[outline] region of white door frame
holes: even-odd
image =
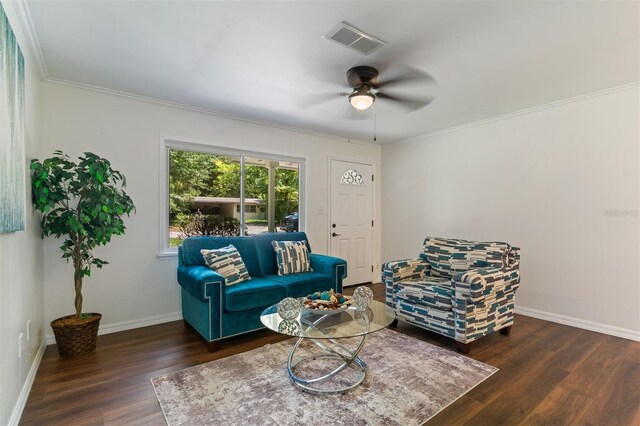
[[[327,251],[330,256],[331,246],[330,236],[331,230],[331,200],[332,196],[331,189],[332,178],[331,173],[331,162],[334,160],[347,162],[369,166],[371,166],[374,176],[378,174],[376,164],[351,157],[347,157],[332,155],[328,155],[327,164],[327,195],[328,199],[327,208],[326,234],[327,238]],[[371,274],[371,283],[379,282],[380,277],[376,268],[379,261],[379,254],[377,244],[377,231],[379,224],[379,220],[376,214],[377,212],[377,184],[374,179],[372,182],[372,214],[374,225],[372,228],[372,258],[373,270]],[[348,264],[347,266],[347,274],[348,272]]]

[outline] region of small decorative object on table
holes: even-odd
[[[299,321],[286,319],[278,324],[278,332],[282,334],[293,336],[299,336],[300,332],[300,325]]]
[[[365,310],[373,300],[373,293],[371,289],[365,286],[361,286],[356,288],[353,296],[356,307],[356,309],[361,310]]]
[[[299,299],[289,297],[282,300],[278,305],[278,313],[283,319],[288,320],[292,320],[298,317],[299,314],[302,307],[302,303],[300,299]]]
[[[359,309],[361,308],[356,308],[356,310],[353,315],[354,320],[358,323],[361,324],[365,324],[374,320],[374,313],[372,309],[370,307],[366,307],[366,308]]]
[[[340,293],[335,293],[333,289],[327,290],[329,291],[317,292],[306,296],[303,301],[304,307],[311,310],[330,311],[335,312],[345,310],[352,302],[353,299]]]

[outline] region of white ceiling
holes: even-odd
[[[382,67],[381,81],[400,73],[408,66],[425,71],[435,78],[436,85],[403,86],[393,92],[436,97],[430,105],[411,114],[382,100],[376,101],[378,143],[390,142],[629,83],[639,81],[639,2],[540,1],[412,2],[382,1],[335,2],[325,1],[196,2],[188,1],[48,1],[28,1],[29,10],[50,78],[76,82],[212,110],[256,120],[270,122],[357,139],[372,141],[373,119],[353,119],[346,98],[338,95],[347,89],[344,73],[354,65],[374,65]],[[366,57],[321,37],[342,20],[389,43]]]

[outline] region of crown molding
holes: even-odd
[[[44,82],[52,84],[77,88],[142,102],[196,112],[218,117],[230,119],[247,123],[260,125],[277,129],[299,133],[328,139],[380,149],[382,145],[369,142],[333,134],[315,131],[293,126],[291,126],[234,115],[206,108],[192,106],[180,103],[136,94],[128,92],[110,89],[95,85],[88,84],[62,79],[51,77],[47,77]]]
[[[46,80],[49,76],[48,70],[46,64],[39,39],[37,35],[27,2],[23,0],[18,0],[11,3],[15,6],[18,18],[26,36],[28,44],[39,69],[42,79]]]
[[[570,103],[584,100],[640,87],[640,80],[632,83],[601,90],[560,100],[537,106],[495,116],[490,118],[451,127],[391,142],[384,144],[385,147],[396,145],[402,145],[422,141],[426,138],[438,135],[457,131],[472,127],[478,126],[505,119],[519,116],[559,106]]]
[[[256,124],[283,130],[290,131],[323,138],[380,149],[381,145],[379,144],[323,132],[315,131],[293,126],[258,120],[226,113],[206,108],[197,107],[156,98],[139,95],[132,93],[110,89],[95,85],[88,84],[52,77],[49,73],[41,46],[31,15],[28,4],[25,0],[16,0],[10,2],[14,7],[19,20],[27,39],[30,49],[37,64],[42,78],[45,82],[79,88],[153,104],[166,106],[240,121],[247,123]]]
[[[559,106],[565,104],[617,92],[640,87],[640,81],[618,86],[552,102],[537,106],[503,114],[489,118],[476,121],[385,143],[374,143],[328,133],[317,131],[234,115],[218,111],[136,94],[68,80],[51,77],[47,68],[39,39],[36,32],[27,2],[23,0],[10,1],[14,6],[27,38],[42,77],[45,82],[88,90],[153,104],[166,106],[235,120],[308,135],[336,140],[342,142],[378,148],[417,142],[429,137],[452,132],[530,113]]]

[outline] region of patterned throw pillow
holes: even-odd
[[[309,259],[309,252],[305,241],[272,241],[272,245],[276,253],[276,259],[278,266],[278,275],[284,275],[312,271]]]
[[[238,251],[232,244],[225,247],[210,250],[204,249],[200,250],[207,266],[224,277],[227,286],[229,286],[240,283],[244,281],[251,280],[247,269]]]

